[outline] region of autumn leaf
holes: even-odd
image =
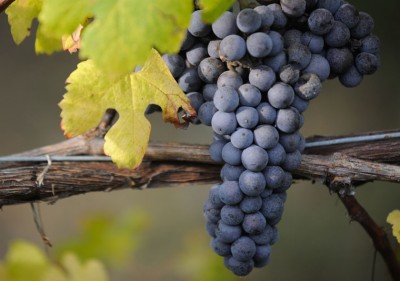
[[[227,10],[232,6],[235,1],[236,0],[200,0],[199,4],[202,10],[203,10],[202,15],[203,20],[210,23],[214,22],[223,12]]]
[[[120,168],[135,168],[141,163],[149,141],[151,126],[144,113],[149,104],[158,104],[163,110],[163,119],[178,126],[184,125],[179,121],[178,111],[180,107],[191,115],[196,114],[189,101],[174,79],[157,51],[153,50],[143,67],[141,71],[127,75],[112,78],[100,69],[90,60],[80,63],[76,69],[67,80],[67,92],[60,104],[61,109],[62,125],[66,135],[70,137],[81,134],[97,126],[106,110],[113,107],[118,113],[120,117],[106,135],[105,140],[104,150]]]

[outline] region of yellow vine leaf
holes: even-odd
[[[144,113],[149,104],[158,104],[163,110],[163,119],[178,126],[182,126],[177,111],[181,108],[192,115],[196,114],[189,101],[174,79],[157,51],[152,51],[141,71],[112,78],[106,73],[100,69],[90,60],[80,63],[75,71],[67,79],[67,92],[60,103],[62,122],[62,127],[67,137],[76,136],[96,127],[107,109],[112,108],[118,112],[119,118],[106,135],[105,140],[104,150],[120,168],[135,168],[141,163],[148,144],[151,126]]]
[[[11,33],[15,43],[20,44],[26,37],[30,35],[30,31],[33,19],[38,16],[42,6],[42,0],[16,0],[6,9],[6,13],[8,16],[8,21],[11,27]]]
[[[136,0],[105,0],[103,1],[97,1],[93,7],[93,11],[94,21],[88,25],[82,36],[82,45],[80,53],[81,57],[86,58],[93,59],[97,66],[111,73],[125,73],[130,71],[134,66],[143,64],[145,60],[149,55],[153,47],[163,53],[171,53],[178,52],[182,41],[186,34],[186,29],[190,21],[190,16],[193,9],[193,0],[154,0],[150,1]]]
[[[392,228],[393,234],[397,239],[397,240],[400,245],[400,210],[394,210],[389,214],[387,218],[387,222],[390,224],[392,224]]]
[[[202,17],[204,21],[211,23],[215,21],[223,12],[227,10],[232,6],[235,1],[236,0],[200,0],[199,4],[203,11],[202,13]]]
[[[77,28],[81,24],[86,21],[87,18],[91,16],[92,12],[92,8],[96,1],[97,0],[82,0],[76,1],[54,0],[44,0],[42,10],[39,16],[39,21],[42,27],[44,33],[45,33],[50,37],[56,38],[60,38],[64,35],[73,33]]]

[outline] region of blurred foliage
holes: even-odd
[[[69,253],[64,253],[59,263],[51,261],[42,250],[40,250],[37,246],[25,241],[17,240],[10,245],[4,263],[0,264],[0,280],[3,281],[85,281],[105,281],[109,280],[108,276],[102,263],[97,260],[92,259],[82,263],[75,254]]]
[[[121,265],[128,261],[130,257],[140,244],[142,235],[149,224],[149,218],[147,214],[140,211],[129,209],[118,215],[114,216],[107,214],[99,214],[90,216],[83,220],[81,228],[81,233],[76,237],[68,240],[56,246],[55,250],[59,258],[66,252],[71,251],[82,260],[87,260],[94,257],[114,266]]]
[[[392,225],[392,230],[393,234],[396,238],[399,244],[400,242],[400,210],[394,210],[389,214],[387,218],[387,222]]]
[[[209,247],[205,247],[203,246],[209,244],[209,242],[204,234],[203,228],[198,230],[187,233],[183,241],[183,248],[181,253],[177,260],[176,269],[177,273],[182,276],[191,281],[230,281],[241,280],[236,277],[228,270],[224,266],[223,258],[215,254]]]

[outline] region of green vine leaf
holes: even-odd
[[[106,71],[113,73],[125,73],[131,71],[134,66],[143,64],[150,53],[153,47],[163,53],[173,53],[179,51],[181,43],[185,36],[187,28],[193,8],[192,0],[165,0],[143,1],[121,0],[107,0],[103,1],[97,1],[93,7],[94,21],[88,25],[82,37],[81,57],[93,59],[97,66]]]
[[[26,37],[30,35],[30,31],[33,19],[38,16],[42,6],[42,0],[15,0],[5,11],[8,16],[8,21],[11,27],[11,33],[14,41],[17,45],[21,43]]]
[[[41,280],[44,275],[46,271],[50,266],[50,264],[47,258],[43,252],[34,245],[24,241],[17,240],[11,244],[6,257],[5,268],[7,278],[6,280],[14,281],[37,280]]]
[[[400,210],[394,210],[389,214],[387,218],[387,222],[390,224],[392,224],[392,228],[393,234],[397,239],[397,240],[400,245]]]
[[[67,79],[67,92],[60,103],[62,123],[66,136],[76,136],[96,127],[99,123],[103,115],[108,108],[113,108],[119,113],[119,119],[105,136],[104,150],[120,168],[135,168],[141,163],[149,140],[151,125],[144,115],[146,108],[151,104],[158,104],[163,110],[163,119],[178,126],[183,126],[177,113],[180,107],[191,115],[196,115],[187,98],[174,79],[157,51],[153,50],[141,71],[127,75],[120,76],[112,78],[100,69],[90,60],[80,63],[77,69]]]
[[[235,1],[236,0],[200,0],[199,4],[203,11],[202,13],[202,17],[204,21],[211,23],[215,21],[223,12],[227,10],[232,6]]]

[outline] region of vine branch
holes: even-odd
[[[354,196],[338,196],[346,208],[349,214],[351,220],[357,221],[364,229],[372,239],[374,244],[375,249],[381,254],[385,262],[394,281],[400,281],[400,266],[395,254],[390,244],[390,242],[385,232],[381,227],[377,225],[366,211],[360,204]]]
[[[6,161],[0,157],[0,206],[44,201],[43,202],[53,203],[60,199],[75,195],[96,191],[107,192],[124,188],[139,189],[200,184],[212,184],[220,181],[221,164],[212,161],[208,152],[208,146],[171,143],[160,143],[150,144],[142,164],[136,170],[118,169],[115,164],[105,161],[91,161],[89,156],[86,161],[74,162],[67,156],[78,155],[88,156],[103,155],[103,134],[111,124],[114,117],[111,111],[109,117],[93,132],[56,144],[13,155]],[[302,165],[293,172],[295,179],[303,179],[321,182],[340,195],[341,200],[348,210],[351,218],[359,222],[373,240],[376,248],[382,255],[394,280],[399,280],[400,265],[396,258],[385,233],[371,218],[351,194],[353,187],[368,182],[377,180],[400,183],[400,137],[374,137],[379,134],[395,135],[399,132],[387,131],[354,136],[330,137],[314,137],[306,139],[308,144],[318,142],[329,145],[311,145],[304,151]],[[28,158],[42,155],[64,156],[60,162],[56,157],[47,163],[46,157],[39,163],[37,158]],[[363,140],[350,142],[336,141],[349,138]]]

